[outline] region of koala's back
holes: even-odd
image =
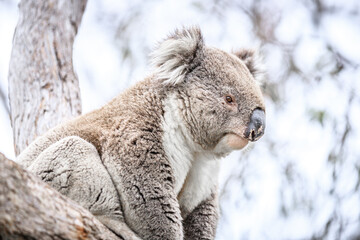
[[[106,146],[122,143],[116,141],[124,141],[125,138],[121,138],[114,136],[113,132],[131,132],[133,133],[147,125],[159,128],[162,111],[161,107],[162,101],[162,93],[157,92],[156,84],[149,79],[145,80],[137,84],[123,93],[119,95],[107,104],[101,108],[88,113],[66,122],[50,130],[42,136],[39,137],[33,142],[18,156],[17,161],[26,168],[38,157],[38,155],[51,145],[66,137],[73,136],[77,136],[94,145],[100,156],[106,151]]]
[[[86,123],[82,123],[84,116],[62,125],[60,125],[50,130],[42,136],[39,137],[26,148],[17,158],[17,160],[23,167],[28,168],[39,156],[43,152],[52,145],[64,138],[71,136],[76,136],[81,138],[87,141],[95,146],[98,151],[99,148],[100,140],[100,131],[96,131],[96,128],[91,130],[93,124]]]

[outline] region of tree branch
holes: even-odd
[[[85,239],[130,239],[126,236],[118,237],[108,229],[101,223],[89,212],[53,189],[32,174],[24,170],[16,163],[8,159],[0,152],[0,239]]]

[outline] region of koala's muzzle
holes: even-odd
[[[256,108],[252,113],[249,124],[246,129],[245,132],[245,136],[248,140],[252,141],[256,141],[264,134],[265,126],[265,113],[263,110]]]

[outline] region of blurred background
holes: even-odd
[[[267,109],[267,129],[263,138],[243,151],[234,153],[222,161],[222,167],[219,181],[220,187],[221,216],[216,239],[360,239],[360,0],[337,1],[333,0],[222,0],[191,0],[175,1],[155,0],[149,1],[89,0],[75,43],[73,61],[80,83],[84,113],[101,106],[130,85],[144,78],[148,73],[149,54],[154,45],[177,27],[197,24],[201,27],[206,43],[228,51],[243,47],[260,48],[269,74],[263,86]],[[16,0],[0,0],[0,152],[15,160],[7,94],[7,77],[14,30],[17,22],[18,13]]]

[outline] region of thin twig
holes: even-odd
[[[10,118],[10,107],[9,109],[7,98],[4,90],[2,90],[4,89],[0,87],[0,97],[2,104],[8,115]]]

